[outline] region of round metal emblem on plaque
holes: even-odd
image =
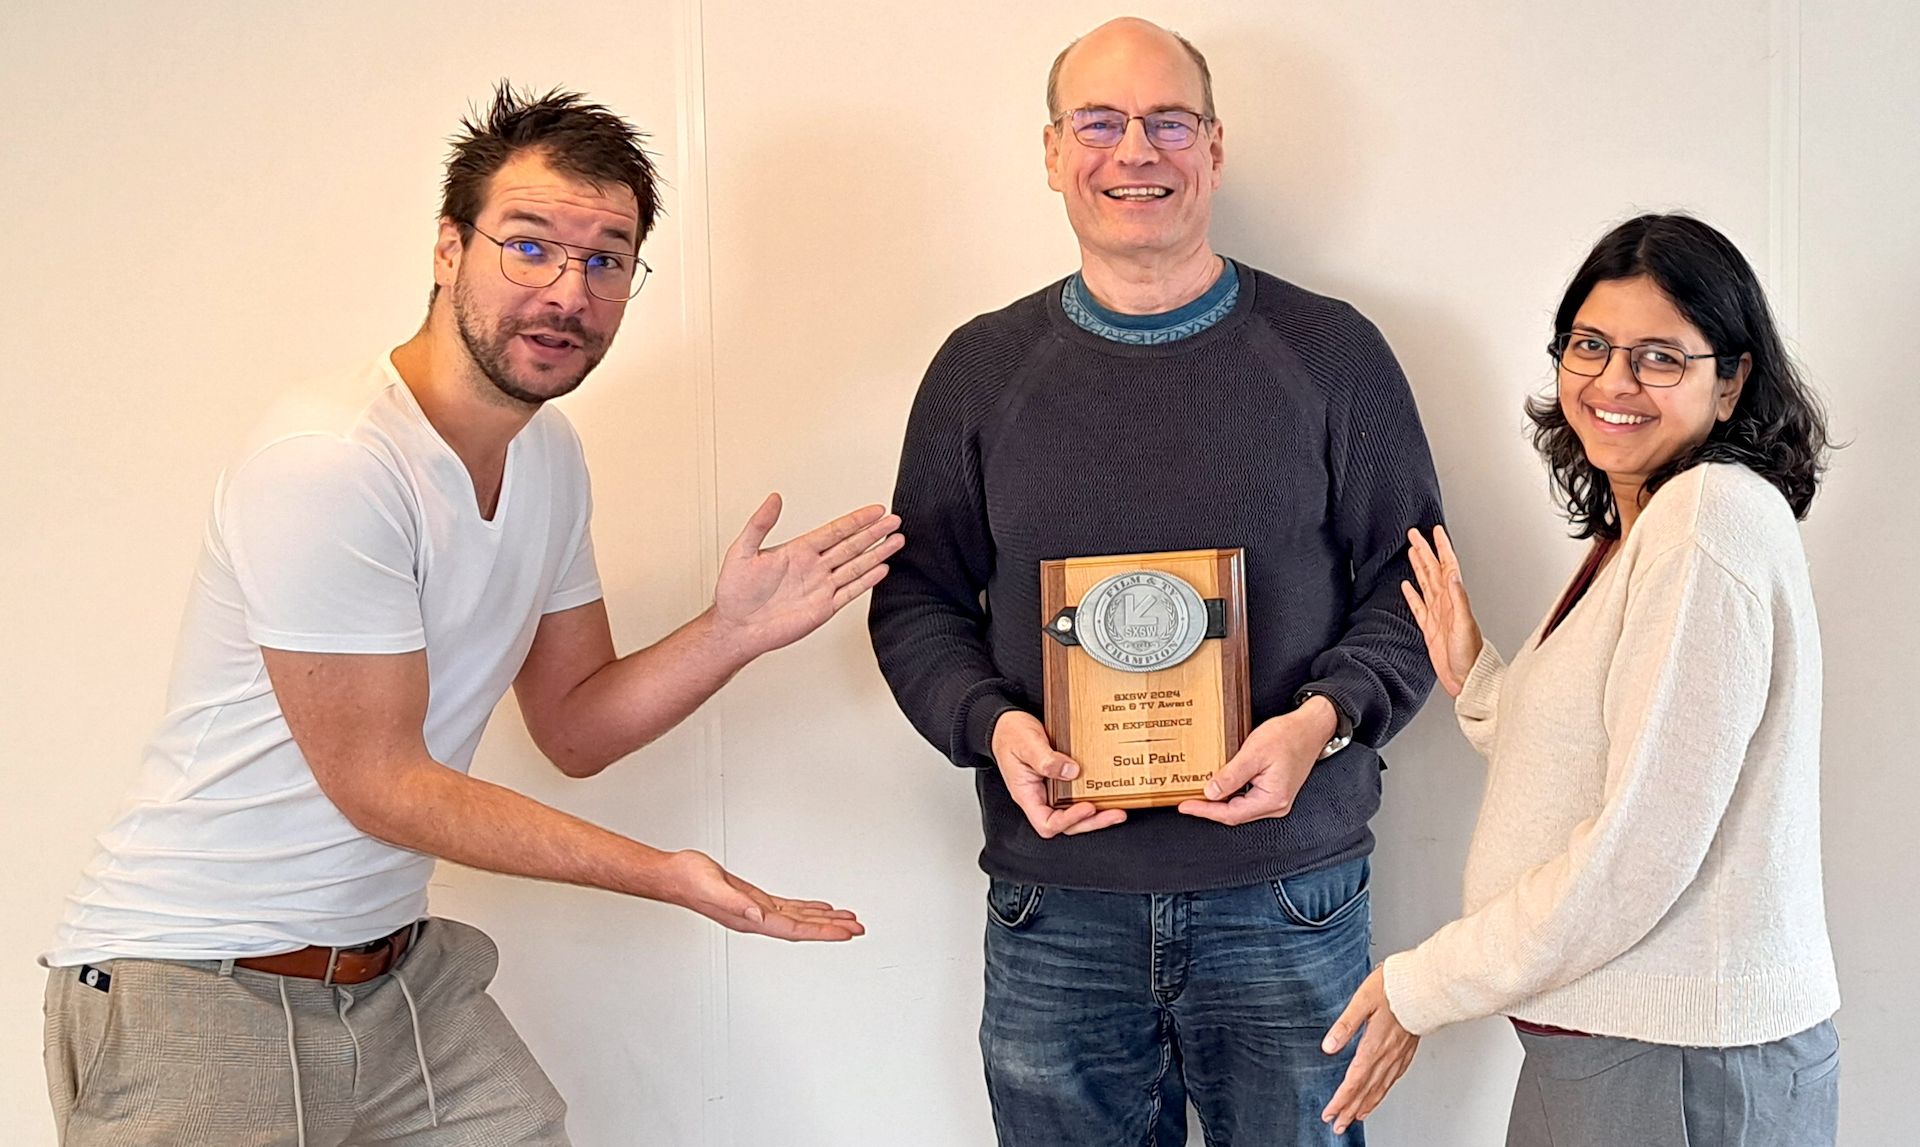
[[[1113,669],[1131,672],[1148,672],[1176,666],[1192,655],[1205,639],[1207,620],[1205,603],[1194,587],[1180,577],[1145,569],[1111,576],[1092,587],[1077,606],[1074,629],[1081,647],[1097,662]]]

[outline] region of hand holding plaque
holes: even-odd
[[[1047,638],[1044,665],[1046,729],[1054,747],[1080,764],[1078,777],[1048,782],[1053,804],[1061,809],[1083,800],[1103,809],[1163,806],[1202,796],[1207,782],[1234,754],[1250,732],[1243,552],[1237,548],[1067,559],[1041,562],[1041,597]]]
[[[1047,840],[1059,835],[1076,835],[1110,827],[1127,819],[1127,810],[1116,808],[1098,809],[1086,801],[1063,808],[1054,806],[1050,782],[1078,775],[1079,765],[1054,748],[1043,724],[1035,715],[1014,708],[1002,714],[996,721],[991,744],[993,758],[1010,797],[1025,815],[1037,835]]]

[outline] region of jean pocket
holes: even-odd
[[[1279,909],[1289,922],[1296,926],[1311,929],[1328,929],[1366,908],[1370,885],[1370,862],[1366,857],[1331,868],[1272,880],[1271,884]]]
[[[1007,929],[1018,929],[1029,923],[1038,909],[1044,892],[1044,886],[1017,883],[991,878],[987,898],[990,919]]]

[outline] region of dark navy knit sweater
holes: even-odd
[[[908,542],[871,598],[869,626],[881,669],[910,722],[958,765],[975,768],[986,838],[980,864],[991,875],[1018,882],[1124,892],[1175,892],[1227,887],[1320,868],[1369,853],[1383,767],[1375,751],[1413,717],[1434,682],[1423,641],[1402,600],[1407,530],[1440,522],[1438,483],[1413,398],[1393,355],[1376,329],[1350,306],[1239,265],[1240,298],[1227,318],[1193,336],[1165,345],[1116,344],[1075,326],[1062,311],[1060,283],[969,323],[951,335],[928,369],[910,415],[893,503]],[[1135,810],[1116,828],[1042,841],[1010,797],[990,755],[994,722],[1012,707],[1039,714],[1043,694],[1038,562],[1065,557],[1232,546],[1245,547],[1254,723],[1293,709],[1302,690],[1325,692],[1355,721],[1353,746],[1316,765],[1288,816],[1228,827],[1166,809]]]

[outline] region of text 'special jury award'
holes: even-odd
[[[1039,563],[1044,630],[1044,721],[1053,746],[1079,763],[1082,772],[1072,781],[1050,780],[1048,789],[1055,808],[1086,801],[1103,808],[1163,806],[1202,796],[1205,783],[1233,756],[1251,729],[1243,551],[1236,548],[1061,559]]]

